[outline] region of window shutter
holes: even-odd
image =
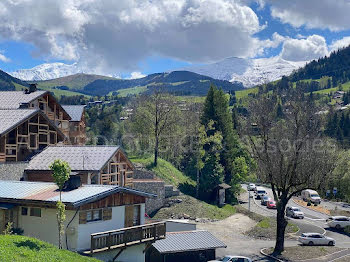
[[[87,218],[86,213],[86,211],[80,211],[79,214],[79,224],[85,224],[87,223],[87,219],[85,218]]]
[[[111,220],[112,218],[112,208],[104,208],[103,211],[103,220]]]

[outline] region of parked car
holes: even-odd
[[[350,218],[345,216],[332,216],[327,219],[327,224],[329,227],[339,229],[347,227],[345,226],[350,226]]]
[[[261,205],[262,205],[266,206],[268,201],[272,200],[271,199],[268,195],[265,195],[261,197]]]
[[[303,219],[304,217],[304,213],[299,209],[301,208],[295,207],[287,207],[286,210],[286,216],[294,218],[299,218]]]
[[[252,260],[250,258],[241,256],[229,256],[231,255],[223,257],[221,260],[212,260],[207,262],[252,262]]]
[[[265,189],[260,187],[257,187],[256,192],[256,199],[260,199],[264,196],[268,194],[267,193]]]
[[[272,209],[276,209],[276,202],[273,200],[271,200],[267,202],[267,208]]]
[[[321,199],[317,191],[309,189],[308,189],[301,191],[301,196],[304,201],[306,202],[310,202],[314,204],[319,204],[321,203]]]
[[[251,191],[255,191],[256,189],[256,185],[254,183],[250,183],[248,186],[248,190]]]
[[[308,246],[319,245],[326,245],[331,246],[335,245],[335,241],[334,239],[318,233],[304,233],[299,237],[298,241],[304,245],[310,245]]]

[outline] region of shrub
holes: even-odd
[[[350,235],[350,226],[346,226],[344,229],[344,231],[345,233]]]

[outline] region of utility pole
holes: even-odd
[[[248,209],[250,213],[250,188],[246,187],[248,188]]]

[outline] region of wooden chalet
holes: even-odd
[[[23,91],[0,91],[0,109],[39,109],[52,121],[56,124],[63,134],[67,137],[69,137],[69,121],[71,118],[68,114],[52,95],[47,91],[37,91],[35,87],[31,87],[29,90]]]
[[[55,145],[60,142],[64,141],[65,137],[58,127],[52,123],[42,111],[38,109],[13,109],[1,110],[0,108],[0,117],[1,121],[0,128],[0,162],[17,161],[24,161],[26,160],[37,151],[42,149],[49,145]]]
[[[132,262],[145,260],[145,251],[154,241],[165,238],[166,232],[166,226],[165,222],[145,224],[145,199],[157,196],[136,190],[117,186],[105,185],[76,185],[67,187],[62,193],[62,201],[66,206],[66,220],[64,224],[65,232],[63,244],[63,248],[73,251],[84,253],[105,261],[113,260]],[[22,229],[23,235],[34,237],[58,246],[57,210],[56,204],[59,199],[59,191],[56,183],[51,183],[20,181],[0,181],[0,229],[4,229],[8,222],[12,222],[14,227]]]
[[[71,168],[72,175],[79,175],[83,184],[92,184],[115,185],[130,187],[133,187],[133,174],[134,166],[128,159],[126,155],[119,146],[79,146],[69,145],[65,146],[50,146],[31,159],[28,166],[25,170],[25,180],[34,181],[53,182],[52,173],[48,166],[56,159],[61,159],[68,162]]]
[[[70,144],[75,145],[85,145],[86,141],[86,131],[85,110],[85,105],[62,105],[63,109],[68,113],[71,118],[69,122],[69,132]]]

